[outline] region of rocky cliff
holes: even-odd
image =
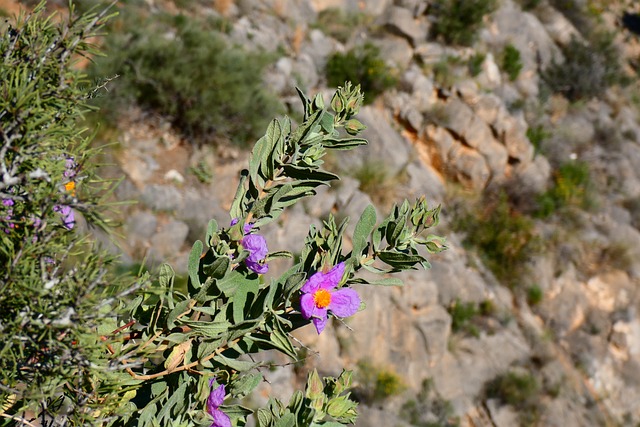
[[[264,78],[265,84],[296,112],[296,85],[311,93],[328,91],[324,70],[331,55],[369,43],[375,46],[398,82],[360,111],[370,146],[330,160],[344,179],[286,215],[264,231],[272,249],[297,250],[309,227],[331,213],[356,218],[372,200],[381,214],[396,200],[424,195],[432,203],[444,206],[438,233],[448,237],[449,250],[431,259],[433,269],[406,274],[404,288],[358,288],[368,308],[345,323],[336,322],[319,337],[311,327],[296,335],[303,345],[299,364],[274,371],[253,400],[260,402],[268,394],[288,395],[299,383],[298,373],[314,366],[326,374],[337,374],[343,367],[356,369],[362,426],[506,426],[523,425],[565,426],[636,425],[640,422],[640,132],[635,64],[638,58],[638,38],[621,19],[638,13],[637,6],[620,2],[500,1],[483,19],[472,44],[462,47],[433,34],[443,2],[414,0],[244,0],[199,2],[196,13],[222,18],[229,22],[228,40],[246,48],[279,54]],[[227,144],[195,146],[186,143],[165,120],[137,110],[120,122],[112,172],[125,177],[117,192],[118,199],[139,201],[120,210],[125,238],[121,244],[124,261],[153,264],[166,259],[184,270],[188,246],[202,236],[208,219],[225,220],[239,170],[247,165],[248,152]],[[607,71],[609,58],[573,65],[576,43],[592,44],[585,19],[612,34],[624,83],[613,83],[594,96],[588,90],[599,84],[597,66]],[[498,258],[486,255],[502,243],[477,237],[478,222],[495,225],[485,233],[512,237]],[[579,67],[568,91],[553,85],[551,69]],[[500,213],[506,209],[506,221],[522,218],[529,228],[492,222]],[[148,1],[152,8],[176,8],[172,2]],[[568,2],[590,13],[581,22]],[[201,167],[213,178],[198,180],[192,171]],[[589,177],[588,184],[567,172],[576,169]],[[517,60],[505,61],[505,51],[516,48]],[[551,200],[549,210],[542,209],[543,200]],[[340,28],[339,16],[349,17]]]

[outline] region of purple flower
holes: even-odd
[[[207,411],[213,418],[213,422],[210,427],[231,427],[230,417],[218,408],[222,405],[225,395],[225,389],[224,385],[219,385],[216,389],[212,389],[207,401]],[[211,379],[209,383],[210,387],[213,387],[214,379]]]
[[[74,213],[71,207],[66,205],[54,205],[53,210],[61,215],[63,224],[67,229],[72,229],[75,224],[75,220]]]
[[[246,266],[251,270],[258,274],[265,274],[268,270],[268,266],[264,261],[268,253],[268,249],[266,240],[263,236],[255,234],[250,234],[252,230],[252,224],[246,224],[243,226],[244,236],[241,241],[242,247],[249,252],[249,256],[244,261]],[[232,226],[238,223],[238,219],[234,219],[230,222]]]
[[[10,228],[5,228],[4,231],[6,234],[10,234],[12,228],[15,228],[15,224],[12,222],[13,216],[13,209],[9,208],[11,209],[7,209],[7,215],[3,219],[7,222],[7,226]],[[14,206],[15,202],[11,199],[2,199],[2,205],[8,207]]]
[[[305,319],[312,319],[318,333],[322,332],[326,325],[329,309],[336,317],[348,317],[354,314],[358,311],[360,304],[360,298],[355,290],[348,288],[343,288],[335,290],[344,275],[345,266],[343,262],[333,267],[329,272],[325,273],[318,271],[308,279],[301,289],[303,293],[300,300],[301,312]]]
[[[71,178],[75,177],[76,173],[77,164],[75,161],[73,156],[67,156],[65,160],[65,169],[64,176],[67,178]]]

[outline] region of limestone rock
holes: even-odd
[[[427,29],[423,22],[415,19],[413,13],[409,10],[401,7],[393,6],[386,11],[386,26],[392,31],[400,35],[408,38],[414,46],[426,39],[427,33]]]

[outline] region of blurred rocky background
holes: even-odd
[[[272,370],[247,406],[263,404],[269,394],[288,397],[313,366],[323,374],[336,375],[344,368],[355,370],[355,394],[361,403],[358,426],[640,426],[640,88],[637,75],[640,64],[640,4],[634,1],[568,0],[148,0],[117,2],[117,12],[99,41],[107,56],[82,62],[90,79],[106,87],[95,99],[101,113],[87,115],[87,126],[107,148],[102,162],[105,176],[120,179],[111,211],[121,237],[105,240],[132,271],[153,270],[166,260],[184,275],[187,253],[194,240],[202,238],[209,218],[225,223],[240,169],[246,167],[250,148],[272,118],[285,113],[299,120],[302,112],[295,90],[328,94],[346,79],[362,84],[367,103],[359,117],[367,127],[368,147],[324,159],[343,179],[282,216],[277,223],[263,230],[271,249],[297,251],[311,224],[318,224],[331,213],[356,220],[366,205],[373,202],[381,216],[398,200],[425,195],[431,204],[444,206],[437,233],[447,237],[449,250],[431,258],[432,270],[406,273],[404,288],[358,288],[368,308],[344,323],[335,322],[319,337],[311,326],[295,335],[302,344],[296,364],[269,354],[264,359],[285,367]],[[1,0],[0,11],[8,16],[37,2]],[[83,12],[104,2],[78,0],[78,8]],[[49,1],[50,7],[66,14],[67,1]],[[273,264],[273,275],[287,266]]]

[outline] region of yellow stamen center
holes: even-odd
[[[75,195],[75,191],[76,185],[74,181],[70,181],[64,185],[66,191],[73,193],[71,194],[74,195]]]
[[[317,307],[320,308],[326,308],[331,302],[331,293],[328,291],[324,289],[320,289],[314,293],[314,301]]]

